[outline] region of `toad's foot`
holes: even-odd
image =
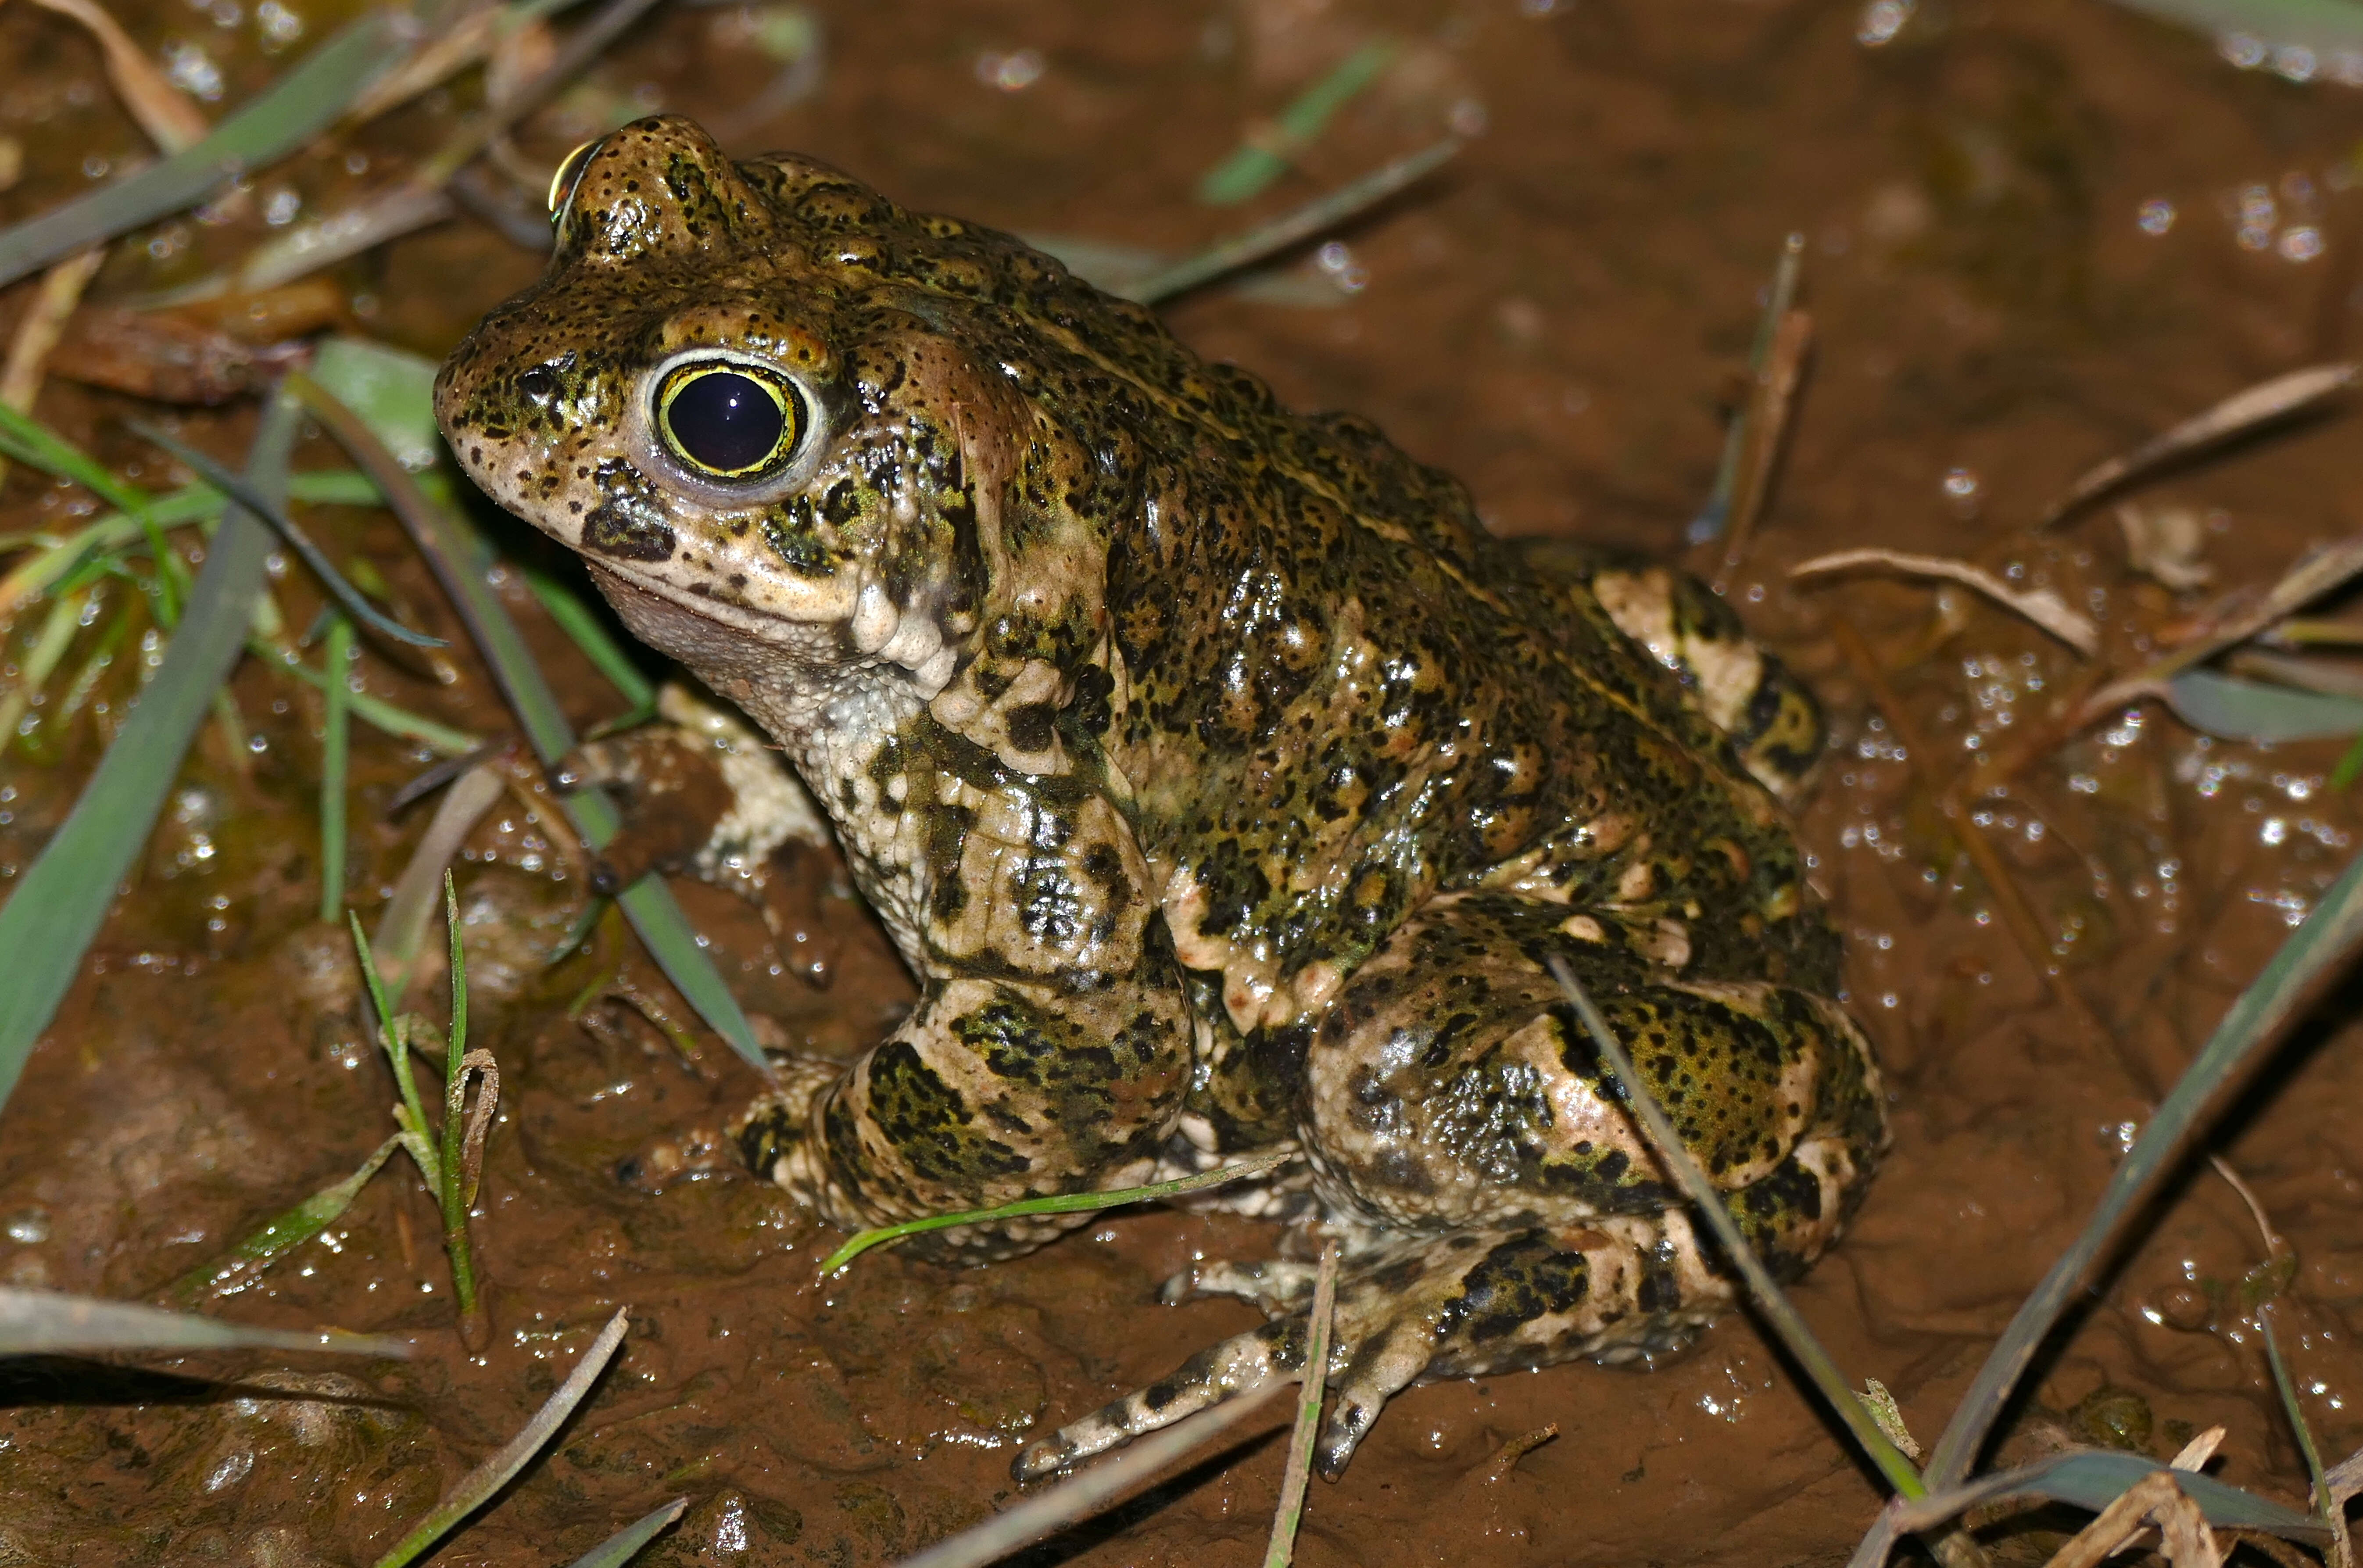
[[[1652,1218],[1609,1218],[1582,1228],[1533,1229],[1412,1238],[1354,1259],[1337,1293],[1328,1372],[1329,1404],[1314,1451],[1324,1477],[1339,1476],[1388,1397],[1417,1380],[1525,1369],[1580,1357],[1642,1353],[1686,1339],[1733,1299],[1729,1283],[1708,1270],[1685,1217],[1675,1211]],[[1203,1351],[1170,1375],[1025,1448],[1012,1468],[1018,1481],[1032,1481],[1275,1379],[1302,1373],[1308,1324],[1300,1302],[1309,1294],[1309,1268],[1283,1263],[1202,1267],[1188,1294],[1236,1294],[1279,1311],[1273,1321]]]

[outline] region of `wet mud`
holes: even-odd
[[[1032,235],[1180,254],[1453,130],[1465,153],[1264,290],[1205,290],[1168,311],[1193,345],[1253,368],[1299,407],[1350,406],[1469,483],[1497,531],[1609,539],[1714,570],[1722,545],[1686,546],[1783,236],[1802,234],[1814,357],[1771,506],[1728,584],[1734,603],[1822,692],[1837,740],[1801,829],[1847,942],[1850,999],[1885,1062],[1895,1147],[1848,1237],[1793,1293],[1844,1368],[1889,1385],[1914,1431],[1933,1438],[2018,1300],[2072,1235],[2152,1103],[2355,848],[2356,798],[2330,783],[2338,742],[2253,747],[2199,737],[2153,702],[2047,750],[1958,822],[1934,794],[2108,670],[2135,669],[2216,592],[2259,585],[2363,520],[2355,417],[2320,416],[2140,487],[2135,507],[2191,516],[2210,585],[2180,593],[2133,569],[2112,506],[2037,534],[2040,511],[2081,469],[2257,379],[2363,348],[2363,93],[2233,69],[2203,40],[2093,0],[1923,0],[1891,40],[1862,5],[1768,0],[1102,5],[945,3],[661,8],[517,139],[517,161],[540,168],[622,113],[672,107],[727,122],[733,148],[796,147],[848,167],[903,200]],[[1256,1319],[1238,1304],[1155,1305],[1155,1284],[1195,1258],[1263,1256],[1270,1235],[1248,1220],[1159,1210],[1119,1212],[1026,1259],[960,1273],[877,1252],[826,1284],[815,1265],[841,1239],[744,1177],[632,1191],[613,1168],[654,1135],[720,1118],[756,1084],[711,1036],[688,1062],[619,989],[691,1016],[620,933],[545,965],[588,895],[585,867],[529,773],[468,841],[458,876],[477,1030],[505,1075],[476,1230],[493,1337],[475,1353],[457,1335],[433,1203],[397,1161],[327,1234],[208,1309],[242,1321],[411,1335],[411,1363],[229,1358],[0,1365],[0,1562],[367,1563],[540,1403],[617,1305],[632,1310],[627,1350],[547,1457],[435,1560],[500,1566],[564,1561],[671,1496],[692,1507],[648,1563],[889,1562],[1006,1503],[1015,1447]],[[389,1131],[386,1065],[363,1040],[346,940],[316,920],[319,699],[249,660],[234,684],[247,749],[205,731],[136,878],[0,1118],[0,1279],[147,1298],[357,1163]],[[1839,1562],[1881,1496],[1780,1353],[1743,1314],[1647,1374],[1579,1366],[1415,1389],[1395,1399],[1340,1484],[1315,1485],[1297,1553],[1306,1565]],[[2002,1451],[2112,1440],[2159,1455],[2222,1423],[2224,1477],[2302,1505],[2305,1482],[2241,1285],[2266,1252],[2240,1196],[2194,1162],[2037,1369]],[[2213,1147],[2248,1184],[2298,1262],[2279,1312],[2302,1403],[2328,1456],[2363,1444],[2363,1044],[2353,986],[2326,999],[2239,1100]],[[25,155],[0,221],[39,211],[141,148],[79,32],[19,5],[0,9],[0,129]],[[259,179],[247,211],[119,248],[94,292],[117,302],[186,281],[415,161],[474,99],[463,84]],[[678,892],[769,1040],[849,1056],[911,995],[876,928],[839,909],[835,980],[816,990],[741,902],[690,884]],[[1022,1560],[1137,1565],[1258,1561],[1283,1462],[1270,1430]],[[533,253],[468,220],[405,239],[330,273],[347,321],[432,356],[538,268]],[[370,692],[484,736],[509,725],[434,584],[383,513],[316,511],[337,556],[373,562],[405,618],[454,639],[448,658],[367,651],[357,667]],[[0,893],[64,817],[140,662],[129,649],[78,719],[38,705],[0,766]],[[1861,544],[1967,557],[2090,612],[2105,634],[2097,664],[1982,601],[1888,581],[1788,582],[1792,562]],[[1248,207],[1196,203],[1196,180],[1335,61],[1376,37],[1401,42],[1399,62]],[[372,917],[432,812],[386,807],[428,755],[357,728],[351,902]],[[202,48],[233,102],[294,58],[258,12],[166,3],[121,14],[146,45]],[[53,379],[40,416],[113,464],[164,466],[120,421],[152,404]],[[510,574],[501,587],[581,724],[622,706]],[[55,524],[89,499],[16,467],[0,494],[0,533]],[[2045,949],[2031,960],[1962,846],[1982,835],[2023,889]],[[749,39],[817,22],[826,63],[801,86]],[[215,452],[239,452],[252,415],[236,401],[180,426]],[[299,628],[315,590],[293,572],[273,582]],[[482,517],[505,550],[544,561],[525,529]],[[2001,1562],[2039,1561],[2039,1527],[1998,1541]],[[1503,1447],[1553,1424],[1559,1435],[1504,1464]],[[28,284],[0,295],[0,328],[29,305]]]

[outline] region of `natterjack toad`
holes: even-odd
[[[1690,579],[1570,549],[1520,551],[1487,537],[1461,487],[1351,417],[1292,415],[1249,374],[1199,361],[1141,307],[1104,295],[1005,235],[903,209],[836,170],[787,155],[735,164],[684,119],[633,123],[569,161],[548,275],[487,317],[443,369],[437,406],[452,448],[484,491],[581,555],[624,621],[769,731],[831,817],[849,864],[923,986],[909,1018],[853,1065],[790,1060],[735,1135],[747,1162],[846,1229],[1151,1179],[1270,1150],[1303,1155],[1239,1203],[1344,1243],[1321,1467],[1336,1474],[1389,1396],[1412,1382],[1593,1356],[1626,1360],[1684,1340],[1733,1296],[1544,968],[1554,954],[1579,972],[1758,1251],[1792,1276],[1835,1238],[1885,1136],[1875,1065],[1836,996],[1838,955],[1776,800],[1809,769],[1822,735],[1810,698]],[[1175,1419],[1302,1361],[1309,1264],[1208,1266],[1177,1285],[1256,1300],[1272,1318],[1021,1452],[1029,1477]],[[1027,1251],[1079,1221],[1065,1218],[941,1232],[934,1256],[979,1262]]]

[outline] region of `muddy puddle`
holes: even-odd
[[[1481,4],[675,4],[658,9],[504,152],[527,172],[625,114],[672,107],[720,123],[736,150],[793,146],[849,168],[903,201],[1047,239],[1179,255],[1448,132],[1470,139],[1451,167],[1256,288],[1203,291],[1167,312],[1191,344],[1264,374],[1291,405],[1365,412],[1414,454],[1462,474],[1502,534],[1581,536],[1682,556],[1783,237],[1799,233],[1813,353],[1773,502],[1728,584],[1732,600],[1819,688],[1837,740],[1802,831],[1847,944],[1850,1000],[1885,1062],[1895,1147],[1847,1240],[1794,1293],[1843,1367],[1885,1383],[1924,1440],[1938,1430],[2015,1304],[2072,1234],[2156,1097],[2354,850],[2357,798],[2331,782],[2341,742],[2251,746],[2199,736],[2152,701],[2046,750],[1959,821],[1935,792],[2109,672],[2135,669],[2215,593],[2269,583],[2306,549],[2363,528],[2355,417],[2314,417],[2139,487],[2128,504],[2188,533],[2186,589],[2134,570],[2113,504],[2038,534],[2033,522],[2080,470],[2247,384],[2363,349],[2363,92],[2230,66],[2210,43],[2094,0],[1486,0]],[[411,1335],[410,1364],[272,1358],[0,1366],[0,1562],[363,1564],[531,1412],[618,1305],[632,1312],[627,1351],[549,1455],[435,1560],[495,1565],[561,1562],[671,1496],[692,1507],[648,1563],[889,1562],[1004,1504],[1015,1447],[1258,1318],[1239,1304],[1154,1305],[1155,1284],[1195,1258],[1264,1256],[1268,1232],[1241,1218],[1127,1210],[1022,1261],[957,1273],[877,1251],[826,1285],[815,1265],[841,1239],[745,1178],[628,1191],[611,1170],[654,1134],[719,1119],[757,1084],[710,1035],[692,1067],[624,994],[693,1017],[617,931],[546,967],[589,895],[575,847],[528,775],[469,839],[458,873],[477,1028],[504,1075],[476,1231],[493,1334],[474,1353],[456,1335],[434,1204],[394,1163],[329,1231],[210,1310],[244,1321]],[[0,1119],[0,1276],[14,1284],[147,1298],[360,1162],[389,1130],[386,1065],[362,1040],[349,949],[316,915],[320,698],[249,660],[235,681],[244,751],[205,730],[140,869]],[[1648,1374],[1579,1366],[1415,1389],[1394,1401],[1339,1485],[1315,1484],[1297,1555],[1307,1565],[1840,1562],[1881,1497],[1777,1350],[1740,1316]],[[2302,1506],[2305,1479],[2238,1284],[2265,1254],[2243,1199],[2196,1165],[2041,1366],[2003,1450],[2113,1440],[2159,1456],[2221,1423],[2224,1478]],[[2214,1141],[2298,1259],[2280,1318],[2296,1385],[2326,1455],[2363,1444],[2363,1057],[2350,987],[2296,1034]],[[0,130],[24,155],[0,215],[11,223],[84,187],[143,147],[79,31],[27,4],[0,8]],[[257,180],[249,209],[120,249],[93,295],[122,300],[185,282],[419,157],[473,100],[463,83]],[[912,995],[876,927],[838,907],[834,983],[815,989],[747,906],[690,883],[676,891],[768,1040],[849,1056]],[[327,273],[347,325],[432,357],[538,268],[533,252],[470,218],[402,239]],[[1272,1429],[1022,1561],[1141,1564],[1259,1562],[1284,1456]],[[479,736],[510,724],[432,581],[383,513],[314,511],[338,556],[372,562],[405,617],[454,640],[448,658],[361,657],[370,693]],[[62,817],[117,717],[139,654],[127,647],[78,717],[36,704],[0,764],[0,879],[15,878]],[[338,14],[163,0],[118,13],[142,44],[235,103]],[[2104,638],[2097,663],[1972,595],[1865,578],[1791,584],[1794,562],[1859,545],[1968,557],[2091,615]],[[1335,61],[1383,39],[1395,61],[1260,197],[1222,208],[1194,199],[1199,179]],[[368,918],[390,893],[433,807],[387,808],[431,754],[356,729],[350,899]],[[111,463],[163,469],[121,419],[155,406],[53,377],[40,417]],[[623,706],[511,574],[502,587],[580,725]],[[15,467],[0,495],[0,533],[88,511],[88,495]],[[2033,963],[1962,837],[2007,864],[2047,957]],[[181,419],[209,450],[242,451],[250,408]],[[517,526],[479,514],[504,550],[564,573]],[[2037,1561],[2056,1537],[2030,1528],[1996,1544],[1999,1562]],[[317,601],[295,572],[274,581],[299,628]],[[34,617],[18,617],[0,684],[19,675]],[[0,328],[30,306],[31,284],[0,294]],[[298,468],[342,462],[307,439]]]

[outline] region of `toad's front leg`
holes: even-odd
[[[1036,778],[1004,768],[978,749],[921,732],[930,767],[907,767],[903,806],[888,827],[857,821],[846,834],[858,868],[924,985],[919,1003],[900,1029],[851,1066],[791,1062],[778,1088],[742,1117],[734,1139],[751,1168],[814,1205],[831,1223],[850,1229],[1143,1181],[1179,1115],[1189,1078],[1192,1034],[1180,971],[1128,824],[1102,793],[1073,778]],[[1084,1220],[1079,1217],[931,1233],[921,1251],[973,1262],[1016,1253]]]
[[[831,1223],[847,1229],[1146,1180],[1179,1110],[1188,1077],[1187,1031],[1177,990],[1120,981],[1079,996],[1001,981],[964,978],[930,983],[905,1024],[850,1067],[809,1061],[784,1065],[779,1089],[752,1105],[734,1128],[733,1140],[749,1166],[811,1204]],[[1026,1251],[1092,1217],[1049,1216],[945,1230],[913,1239],[924,1255],[976,1263]]]

